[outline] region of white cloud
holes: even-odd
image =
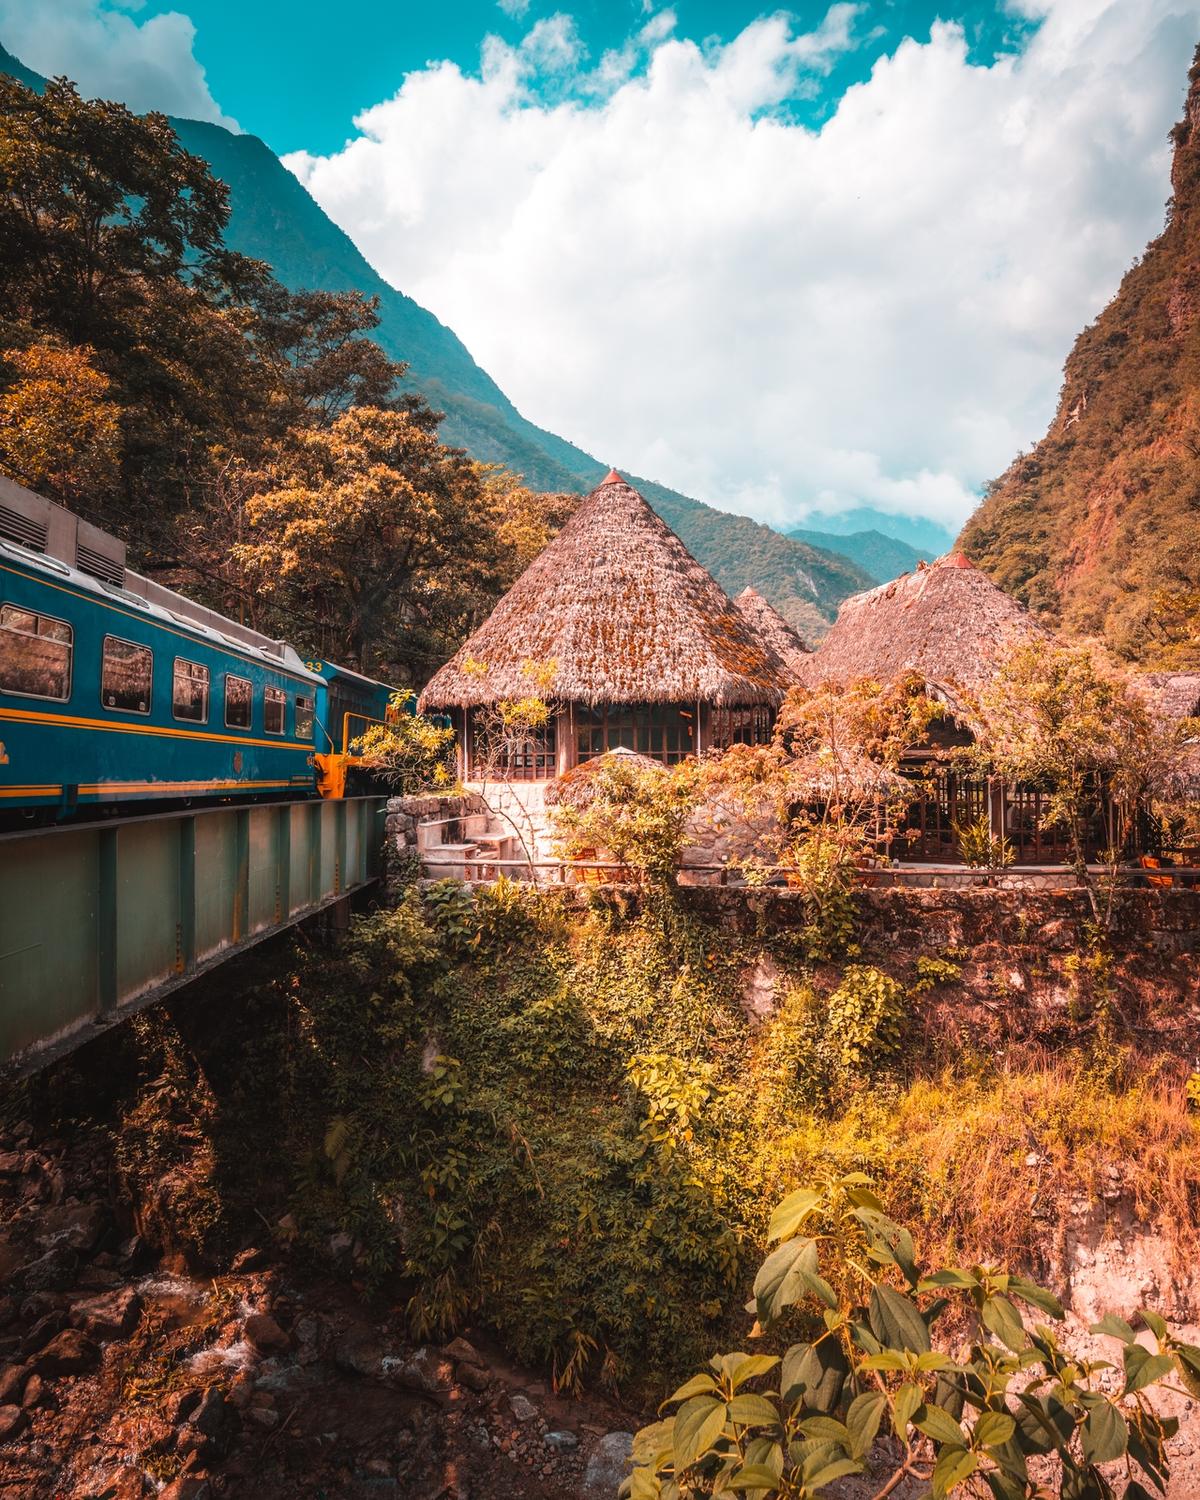
[[[524,19],[530,8],[531,0],[497,0],[498,8],[511,18],[519,20]]]
[[[128,13],[140,11],[144,0],[115,0],[116,8],[100,0],[0,0],[0,42],[27,66],[47,76],[68,75],[87,97],[117,98],[137,113],[156,109],[178,116],[213,121],[236,131],[237,123],[221,111],[208,88],[204,70],[193,53],[195,29],[190,17],[173,11],[140,20]]]
[[[447,321],[529,417],[609,460],[724,506],[781,522],[817,502],[832,508],[861,503],[959,521],[975,491],[1045,429],[1071,339],[1113,293],[1123,271],[1161,224],[1168,165],[1167,129],[1179,113],[1188,59],[1200,29],[1200,0],[1020,0],[1043,23],[1020,56],[972,67],[959,28],[939,23],[924,41],[904,40],[847,94],[818,134],[784,121],[774,107],[854,43],[855,7],[836,5],[815,30],[798,36],[781,15],[757,21],[726,45],[696,46],[653,15],[632,50],[581,75],[571,27],[531,34],[521,49],[494,45],[479,78],[443,63],[409,75],[396,95],[362,114],[357,138],[331,158],[293,157],[288,164],[384,274]],[[572,80],[546,98],[531,89],[531,71],[574,68]]]

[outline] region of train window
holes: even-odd
[[[20,607],[5,604],[0,607],[0,692],[65,701],[70,697],[73,636],[72,628],[64,622]]]
[[[210,672],[207,666],[175,657],[173,683],[173,716],[178,720],[206,723],[208,718]]]
[[[250,680],[228,674],[225,679],[225,723],[227,727],[250,728],[252,716],[252,685]]]
[[[314,707],[314,699],[310,696],[297,695],[295,699],[295,734],[298,739],[313,740]]]
[[[285,727],[286,694],[278,688],[267,686],[265,690],[264,709],[264,732],[271,734],[284,734]]]
[[[112,636],[105,636],[103,643],[101,679],[101,702],[106,709],[145,714],[150,713],[153,657],[150,648]]]

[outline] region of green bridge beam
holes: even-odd
[[[244,949],[332,905],[376,880],[381,872],[385,798],[216,807],[0,835],[0,1076],[18,1076],[35,1070]]]

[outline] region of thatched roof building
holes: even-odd
[[[490,616],[428,684],[420,701],[430,709],[465,707],[529,693],[528,662],[556,663],[550,696],[579,703],[709,703],[728,706],[779,702],[787,688],[776,656],[759,640],[719,586],[634,488],[613,471],[578,507],[567,524],[500,601]],[[486,663],[486,673],[477,674],[463,668],[470,661]]]
[[[1139,673],[1131,679],[1132,685],[1146,700],[1151,709],[1169,723],[1179,723],[1185,719],[1200,718],[1200,673],[1156,671]]]
[[[732,740],[769,736],[771,717],[793,679],[786,666],[638,492],[614,471],[580,504],[562,530],[503,597],[487,620],[431,679],[420,700],[423,709],[452,711],[461,725],[465,764],[474,773],[471,723],[487,705],[531,694],[530,663],[553,671],[537,691],[560,707],[550,736],[531,752],[533,763],[519,772],[523,779],[547,779],[619,745],[667,762]]]
[[[806,682],[849,681],[865,677],[888,682],[908,672],[920,673],[930,683],[951,683],[970,690],[980,687],[994,674],[999,659],[1014,643],[1049,638],[1048,633],[1015,601],[958,552],[845,601],[829,634],[802,668]]]
[[[803,680],[803,670],[806,659],[813,651],[779,612],[752,586],[747,586],[734,600],[735,605],[742,614],[756,635],[767,644],[797,681]]]

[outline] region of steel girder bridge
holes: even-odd
[[[261,940],[327,909],[347,910],[349,896],[381,875],[385,798],[366,797],[193,809],[0,835],[0,1076],[14,1077],[34,1071]]]

